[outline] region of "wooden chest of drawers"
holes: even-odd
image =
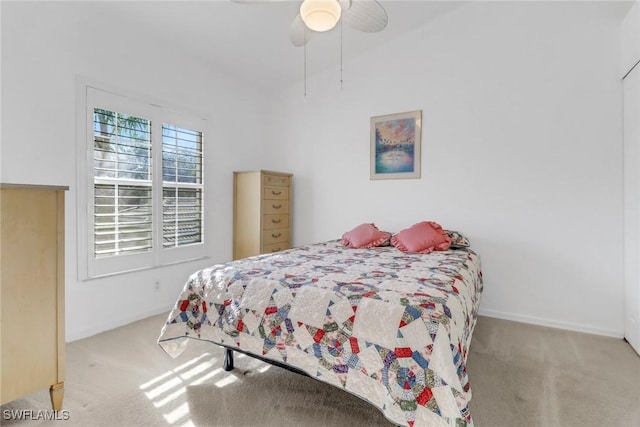
[[[275,252],[290,248],[291,244],[291,184],[292,174],[260,170],[258,171],[234,172],[234,230],[233,259],[239,259],[260,254]]]
[[[41,388],[49,387],[53,410],[61,410],[64,389],[65,363],[64,276],[64,192],[68,187],[22,185],[1,183],[0,188],[0,302],[1,307],[0,336],[1,404],[21,398]]]

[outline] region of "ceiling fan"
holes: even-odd
[[[381,4],[375,0],[305,0],[301,3],[299,14],[293,19],[290,29],[290,41],[297,47],[305,45],[315,33],[328,31],[334,28],[339,21],[354,29],[365,32],[379,32],[386,27],[388,20],[387,13]],[[279,0],[231,0],[238,3],[252,3],[273,2]]]

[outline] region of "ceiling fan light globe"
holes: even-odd
[[[322,32],[330,30],[334,28],[341,16],[342,8],[337,0],[305,0],[300,7],[300,15],[303,21],[308,28],[314,31]]]

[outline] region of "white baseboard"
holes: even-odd
[[[110,321],[94,325],[86,329],[75,331],[69,331],[65,334],[67,343],[85,338],[113,329],[153,316],[164,313],[169,314],[173,307],[173,305],[149,310],[122,318],[112,319]]]
[[[621,331],[600,328],[579,324],[558,321],[530,316],[485,309],[479,308],[479,315],[489,317],[531,324],[535,325],[580,332],[593,334],[618,338],[623,338],[625,334]]]

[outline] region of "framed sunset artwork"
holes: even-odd
[[[370,180],[385,179],[420,178],[421,141],[422,115],[421,110],[408,112],[372,117],[370,127]]]

